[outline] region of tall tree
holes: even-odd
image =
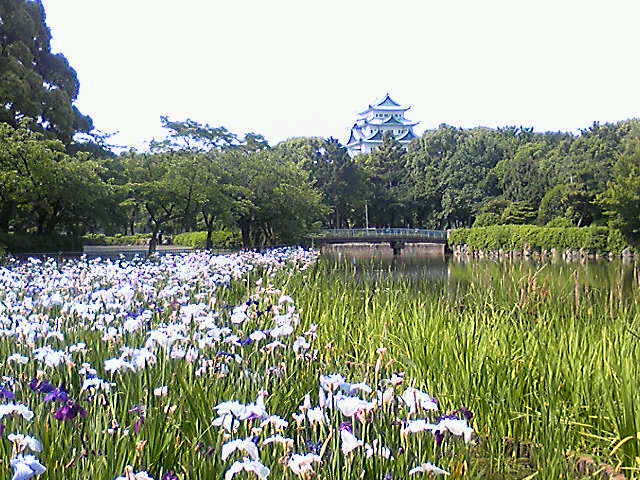
[[[85,153],[70,157],[65,151],[64,145],[60,141],[46,139],[40,134],[31,131],[24,125],[14,128],[6,123],[0,125],[0,217],[1,221],[0,230],[8,231],[10,225],[17,231],[25,231],[33,228],[40,235],[52,235],[59,226],[64,226],[67,232],[79,235],[89,227],[95,227],[98,220],[104,220],[108,213],[103,207],[107,205],[108,189],[101,179],[102,167],[96,162],[89,160]]]
[[[406,174],[405,165],[405,149],[390,133],[385,133],[382,145],[367,156],[363,157],[364,165],[370,184],[370,201],[369,216],[374,224],[381,226],[401,226],[406,224],[405,185]]]
[[[230,184],[236,187],[234,217],[236,226],[241,230],[244,247],[262,246],[272,244],[297,242],[304,233],[315,227],[327,212],[322,202],[322,194],[309,182],[309,174],[298,165],[273,150],[262,150],[249,154],[238,151],[229,151],[224,153],[227,162],[234,165]]]
[[[79,93],[79,82],[76,73],[62,53],[51,53],[51,34],[46,22],[45,10],[40,0],[0,0],[0,122],[5,122],[15,126],[25,117],[32,119],[31,128],[41,130],[61,140],[66,144],[70,143],[75,132],[90,131],[93,127],[91,119],[81,113],[73,104]]]
[[[133,212],[143,212],[146,217],[151,233],[149,245],[149,253],[155,252],[159,239],[159,235],[162,229],[171,222],[182,219],[191,212],[195,204],[194,199],[197,188],[196,182],[197,176],[193,168],[193,159],[191,155],[169,153],[143,154],[132,153],[126,156],[124,160],[126,183],[123,187],[125,199],[120,206],[128,208]]]
[[[624,234],[636,244],[640,242],[640,125],[635,125],[626,140],[624,153],[620,155],[613,169],[613,178],[608,184],[607,188],[598,198],[599,203],[603,206],[613,226],[621,229]]]
[[[498,177],[500,187],[505,198],[513,202],[522,202],[537,208],[548,187],[547,180],[543,175],[539,166],[541,159],[546,155],[548,148],[547,143],[531,141],[520,146],[513,157],[505,158],[497,164],[494,170]]]
[[[350,157],[346,148],[333,138],[324,139],[311,137],[309,138],[297,138],[288,140],[279,144],[275,148],[277,154],[294,162],[308,172],[313,185],[323,193],[324,202],[330,209],[330,213],[324,224],[334,229],[364,223],[364,206],[367,193],[366,176],[362,164]]]
[[[170,151],[207,152],[213,150],[222,150],[234,147],[240,144],[237,135],[227,130],[224,126],[214,127],[208,124],[203,124],[192,119],[188,119],[181,121],[172,120],[165,116],[161,116],[161,121],[163,128],[167,129],[169,133],[166,139],[159,141],[154,141],[151,146],[153,151]],[[248,134],[253,146],[253,141],[259,136],[255,134]]]

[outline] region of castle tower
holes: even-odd
[[[417,138],[412,129],[419,122],[412,122],[404,117],[405,113],[411,107],[404,107],[392,99],[388,93],[383,99],[373,105],[369,105],[367,109],[359,113],[359,117],[354,124],[351,130],[347,145],[348,150],[351,156],[368,153],[382,144],[384,134],[390,132],[401,144],[405,145]]]

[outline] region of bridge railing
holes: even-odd
[[[371,228],[367,229],[329,229],[321,230],[309,236],[313,238],[324,239],[334,238],[337,239],[359,239],[371,237],[406,238],[417,238],[427,240],[446,241],[447,237],[446,231],[421,229],[399,228]]]

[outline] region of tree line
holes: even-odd
[[[241,231],[245,247],[295,242],[306,232],[318,225],[326,211],[321,194],[311,183],[307,172],[295,163],[279,155],[259,136],[250,134],[239,140],[227,131],[197,124],[201,131],[194,130],[195,122],[172,122],[165,119],[165,126],[172,132],[166,141],[153,143],[149,152],[130,151],[117,156],[104,149],[103,156],[85,151],[70,153],[61,141],[47,139],[22,124],[16,128],[6,124],[0,125],[0,231],[47,236],[68,235],[78,239],[87,232],[133,234],[142,231],[151,232],[151,251],[162,233],[175,233],[199,229],[207,230],[209,238],[216,229],[231,228]]]
[[[0,231],[48,235],[65,234],[78,238],[88,232],[132,234],[149,231],[153,246],[161,234],[204,229],[210,237],[216,229],[240,230],[245,247],[299,241],[306,232],[318,228],[356,228],[365,226],[365,208],[371,226],[415,227],[439,229],[506,224],[529,224],[563,226],[613,225],[633,240],[640,226],[640,123],[634,120],[604,125],[595,124],[577,134],[563,133],[539,133],[521,127],[460,129],[445,125],[427,132],[405,149],[389,135],[373,153],[352,158],[336,139],[294,138],[270,147],[262,136],[251,133],[240,137],[222,127],[214,127],[191,120],[176,121],[161,119],[169,134],[164,140],[152,142],[148,152],[129,151],[118,155],[96,142],[66,144],[31,129],[28,122],[0,125]]]
[[[582,226],[611,223],[631,235],[638,235],[640,210],[638,183],[640,123],[634,119],[613,124],[594,124],[576,134],[560,132],[537,133],[530,128],[515,127],[462,129],[444,125],[427,132],[404,151],[389,137],[378,151],[360,160],[373,176],[370,182],[375,224],[422,226],[439,229],[504,224],[528,224],[570,226]]]

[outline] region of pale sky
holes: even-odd
[[[187,117],[241,134],[250,131],[263,134],[272,144],[294,136],[333,136],[344,142],[356,114],[387,92],[398,102],[412,106],[406,117],[420,122],[418,133],[445,123],[461,127],[518,125],[533,126],[537,130],[576,130],[597,122],[616,121],[640,116],[640,1],[636,0],[421,0],[225,0],[44,0],[55,51],[64,53],[78,73],[81,85],[78,107],[93,118],[97,129],[119,132],[117,143],[141,147],[146,140],[164,135],[158,118],[163,114],[179,120]]]

